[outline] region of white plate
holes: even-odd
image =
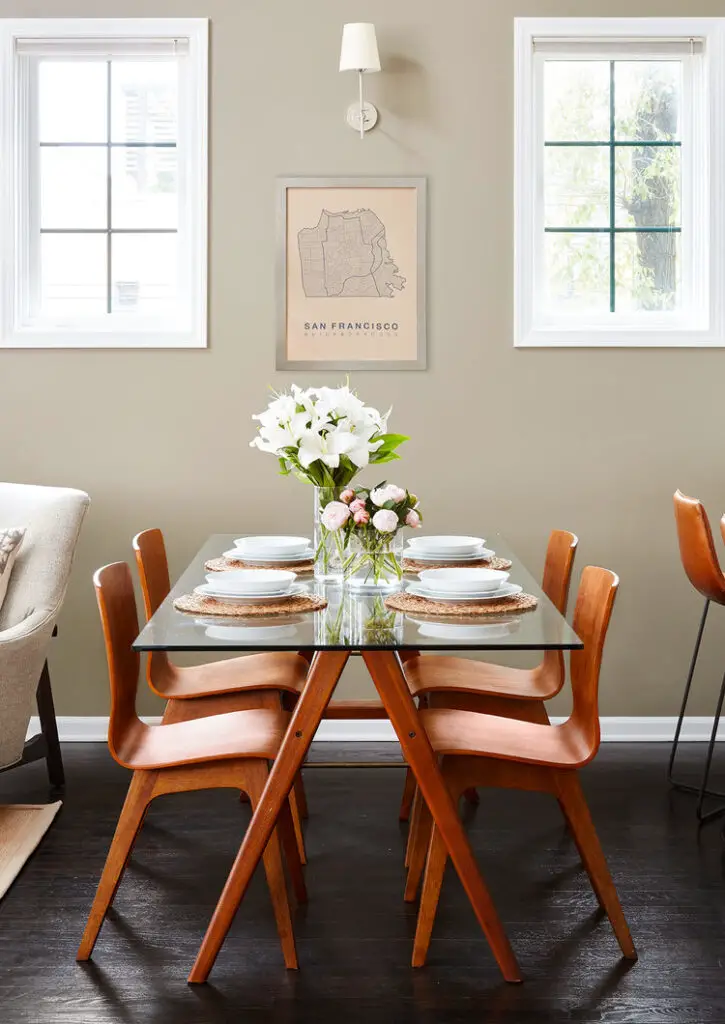
[[[260,594],[270,595],[286,593],[296,580],[296,574],[291,571],[287,571],[271,569],[239,569],[210,573],[205,576],[206,583],[213,589],[239,597],[251,597]]]
[[[241,596],[227,592],[214,589],[207,584],[202,584],[194,589],[194,593],[203,597],[207,597],[233,604],[251,604],[261,602],[277,601],[287,599],[309,591],[304,584],[295,584],[283,593],[263,594],[256,594],[252,596]]]
[[[503,571],[485,568],[460,568],[449,568],[427,569],[418,573],[420,581],[428,588],[451,593],[481,593],[496,590],[508,581],[510,573]]]
[[[408,620],[416,624],[421,635],[429,638],[459,640],[492,640],[502,638],[516,632],[520,626],[520,618],[514,618],[505,622],[485,623],[450,622],[435,620],[427,620],[406,616]]]
[[[406,590],[415,596],[424,597],[435,601],[456,603],[461,602],[497,600],[517,595],[524,589],[518,584],[506,583],[497,590],[478,594],[467,593],[463,594],[453,594],[445,592],[435,591],[426,587],[421,583],[411,583]]]
[[[485,545],[484,538],[465,536],[445,535],[443,536],[432,536],[414,537],[409,539],[409,545],[412,550],[430,555],[468,555],[474,553]]]
[[[444,556],[419,553],[407,546],[403,553],[403,558],[413,559],[418,561],[431,562],[465,563],[482,559],[490,559],[494,557],[495,553],[492,549],[488,549],[484,547],[472,554],[463,556]]]
[[[248,555],[238,548],[234,548],[222,553],[228,560],[243,561],[253,565],[258,564],[262,565],[274,563],[285,564],[295,564],[310,561],[314,559],[314,549],[310,548],[298,555],[294,556],[261,556],[257,555],[253,556]]]
[[[294,557],[308,550],[311,546],[311,541],[308,537],[286,536],[250,536],[236,539],[234,543],[236,547],[251,556],[259,557],[273,555],[277,557]]]
[[[296,635],[296,626],[292,624],[278,624],[263,626],[230,626],[219,624],[205,626],[205,635],[209,638],[224,642],[244,642],[256,640],[264,641],[288,639]]]

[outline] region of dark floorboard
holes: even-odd
[[[721,1024],[725,1019],[725,915],[723,849],[719,824],[696,830],[692,797],[669,793],[664,780],[666,751],[661,745],[609,745],[584,774],[585,789],[641,958],[633,967],[621,959],[609,925],[596,914],[596,903],[551,798],[500,791],[484,793],[478,810],[467,814],[474,846],[527,979],[521,987],[503,984],[455,875],[447,874],[427,969],[409,968],[416,910],[402,903],[404,830],[396,820],[403,775],[401,768],[308,768],[306,778],[311,815],[307,828],[309,905],[295,915],[301,971],[284,970],[263,880],[257,875],[207,986],[190,987],[184,982],[250,813],[229,791],[168,797],[154,805],[90,965],[76,966],[74,955],[129,777],[99,745],[71,745],[64,748],[68,781],[65,806],[42,845],[0,905],[0,1023],[5,1024],[200,1024],[259,1021],[281,1024],[477,1022],[583,1024]],[[42,764],[0,775],[0,802],[41,802],[48,799]],[[351,759],[350,749],[323,744],[313,754],[319,760]],[[385,745],[360,747],[361,758],[386,757]],[[702,748],[687,747],[684,756],[693,772]]]

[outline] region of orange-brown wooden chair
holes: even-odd
[[[434,750],[441,755],[443,775],[455,800],[470,786],[489,786],[548,792],[557,798],[599,901],[608,916],[625,958],[636,959],[635,948],[581,788],[577,770],[593,760],[599,747],[598,684],[604,642],[618,585],[616,574],[591,565],[583,570],[574,617],[574,628],[585,647],[570,654],[573,711],[566,723],[557,726],[460,710],[434,709],[421,711],[421,718]],[[422,966],[426,958],[447,856],[445,845],[434,825],[430,841],[413,952],[413,966]]]
[[[565,681],[565,669],[563,653],[557,650],[546,650],[541,664],[531,669],[514,668],[453,656],[419,655],[405,659],[404,668],[410,691],[424,706],[466,710],[545,723],[549,720],[543,703],[559,693]],[[554,530],[550,533],[542,581],[542,589],[562,615],[566,614],[574,559],[578,542],[576,535],[567,531]],[[424,864],[426,846],[415,846],[415,838],[420,831],[413,826],[410,831],[405,863],[409,870],[405,896],[406,901],[414,901]],[[429,818],[429,814],[416,787],[412,773],[408,769],[399,820],[407,820],[412,809],[412,825],[416,824],[419,817]],[[475,794],[468,794],[468,798],[475,803]]]
[[[681,561],[686,574],[693,587],[706,598],[686,681],[668,766],[668,780],[675,789],[698,794],[696,816],[702,823],[725,812],[725,803],[705,813],[703,807],[706,797],[725,797],[725,793],[707,788],[719,723],[725,698],[725,674],[721,683],[702,779],[699,786],[686,784],[674,778],[674,765],[694,674],[710,604],[725,605],[725,578],[719,563],[707,514],[701,502],[677,490],[674,495],[674,509]],[[721,530],[725,541],[725,516],[721,524]]]
[[[153,651],[147,659],[147,681],[152,691],[169,702],[164,718],[164,722],[178,722],[209,715],[256,708],[279,709],[281,697],[295,702],[304,685],[310,663],[302,656],[293,652],[268,652],[186,667],[175,666],[164,651]],[[170,577],[163,534],[158,528],[137,533],[132,542],[141,585],[146,617],[151,618],[170,591]],[[307,816],[307,805],[301,774],[296,781],[291,798],[296,833],[303,864],[306,860],[303,837],[299,818]]]
[[[233,788],[247,793],[254,808],[258,803],[268,775],[268,761],[275,758],[289,718],[281,708],[238,711],[152,727],[139,720],[135,708],[140,662],[140,657],[131,647],[138,633],[138,621],[130,570],[126,563],[116,563],[97,570],[94,580],[105,640],[111,691],[109,747],[116,762],[134,772],[76,958],[81,961],[89,959],[110,904],[114,897],[151,800],[164,794],[216,788]],[[305,884],[289,806],[286,802],[277,829],[272,835],[264,855],[264,865],[286,966],[297,968],[297,958],[280,845],[282,840],[297,900],[306,901]]]

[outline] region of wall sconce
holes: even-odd
[[[357,70],[359,77],[359,101],[349,106],[346,117],[347,123],[352,129],[360,131],[360,139],[364,138],[364,132],[373,128],[378,118],[378,112],[374,105],[363,101],[363,74],[367,72],[379,72],[381,69],[374,25],[370,23],[349,23],[344,25],[343,30],[339,71]]]

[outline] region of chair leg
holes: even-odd
[[[284,872],[278,828],[272,832],[262,857],[285,964],[288,969],[298,969],[298,962],[289,901]],[[245,774],[246,785],[253,811],[257,809],[269,772],[265,761],[250,761]]]
[[[410,862],[410,858],[417,829],[417,821],[420,815],[423,799],[419,787],[416,786],[410,816],[409,828],[404,861],[404,866],[408,869]]]
[[[47,769],[51,786],[55,789],[63,789],[65,782],[64,770],[58,732],[48,665],[47,660],[43,667],[37,690],[36,697],[42,734],[45,740]]]
[[[679,747],[680,737],[699,653],[709,608],[710,602],[706,599],[698,631],[695,645],[689,668],[671,750],[667,772],[667,779],[671,786],[678,790],[698,794],[697,816],[700,821],[704,821],[721,813],[723,808],[702,816],[702,805],[705,797],[716,797],[725,798],[725,792],[707,789],[711,758],[711,751],[709,754],[703,779],[699,786],[683,783],[674,778],[674,766]],[[715,736],[719,717],[719,712],[715,717],[714,728]]]
[[[76,959],[81,962],[90,959],[99,933],[108,910],[114,898],[150,802],[158,773],[153,771],[135,771],[121,813],[78,951]]]
[[[416,782],[415,777],[409,766],[406,766],[406,772],[404,786],[399,813],[399,820],[404,823],[409,821],[416,790]]]
[[[308,819],[309,815],[308,807],[302,772],[300,771],[295,778],[294,789],[300,818],[304,820]]]
[[[304,872],[298,844],[290,805],[288,801],[283,804],[278,823],[279,834],[296,900],[300,904],[307,903],[307,892]]]
[[[433,824],[428,851],[413,948],[412,967],[421,967],[425,965],[447,860],[447,851],[439,829]]]
[[[472,787],[465,790],[463,795],[466,801],[473,806],[477,806],[480,801],[479,795],[477,791],[474,787]]]
[[[298,794],[294,785],[289,794],[288,798],[296,840],[300,860],[303,865],[307,864],[306,852],[301,822],[301,816],[298,799]]]
[[[426,857],[431,837],[433,822],[430,812],[425,801],[421,798],[419,808],[410,826],[410,837],[411,843],[408,858],[408,870],[404,895],[404,902],[415,902],[421,878],[425,867]]]
[[[577,845],[594,890],[609,919],[624,956],[629,959],[636,960],[637,954],[609,869],[590,815],[577,773],[573,771],[561,772],[556,774],[556,786],[557,796]]]

